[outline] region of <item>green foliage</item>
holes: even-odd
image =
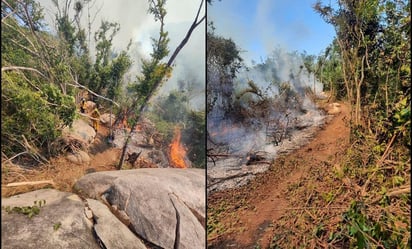
[[[34,0],[29,0],[17,1],[7,1],[7,4],[3,2],[1,3],[2,11],[2,19],[8,15],[13,12],[13,17],[22,27],[29,28],[31,25],[35,31],[39,31],[45,26],[43,22],[44,17],[40,3],[39,3]],[[25,14],[27,10],[28,15]],[[24,8],[25,5],[28,8]]]
[[[166,0],[158,0],[154,1],[149,1],[149,7],[148,11],[149,13],[154,15],[155,22],[160,21],[160,26],[159,35],[158,39],[152,38],[152,43],[153,51],[151,54],[152,59],[154,62],[158,62],[168,55],[169,53],[168,44],[170,40],[168,37],[168,32],[164,32],[164,19],[167,13],[166,9],[165,8]]]
[[[59,136],[64,125],[71,124],[75,116],[75,107],[74,98],[62,94],[60,90],[55,86],[34,80],[29,83],[24,78],[23,74],[15,73],[4,73],[2,76],[2,136],[3,152],[8,156],[13,156],[16,152],[27,150],[26,146],[23,142],[21,135],[24,135],[27,140],[33,143],[34,147],[43,148],[49,150],[52,142]],[[37,87],[32,86],[37,84]]]
[[[207,32],[207,59],[208,67],[212,66],[216,66],[220,68],[222,74],[227,74],[232,78],[234,78],[236,73],[242,66],[242,62],[243,60],[240,56],[240,51],[236,44],[233,40],[229,38],[229,39],[219,36],[214,33],[214,28],[212,24],[209,24],[209,29]]]
[[[5,156],[10,157],[22,152],[26,155],[43,154],[49,156],[52,142],[59,137],[64,126],[70,125],[75,117],[76,108],[74,99],[70,94],[74,94],[73,89],[65,85],[71,78],[69,64],[61,59],[67,56],[67,51],[49,49],[44,45],[55,46],[60,42],[40,29],[44,27],[42,23],[42,14],[38,4],[31,1],[22,2],[14,2],[8,7],[2,3],[2,10],[6,13],[11,12],[2,22],[2,69],[8,66],[12,69],[2,72],[2,96],[1,100],[2,130],[1,134],[2,150]],[[30,15],[25,15],[26,10]],[[21,16],[15,14],[21,12]]]
[[[141,75],[136,77],[136,81],[128,85],[128,91],[132,96],[133,100],[130,108],[131,110],[132,117],[130,117],[132,126],[135,125],[141,116],[141,113],[148,103],[148,102],[158,88],[171,76],[172,68],[166,63],[161,61],[170,53],[167,47],[169,42],[168,33],[164,31],[164,19],[167,13],[165,9],[166,0],[158,0],[156,1],[149,1],[149,8],[148,12],[154,15],[155,21],[160,21],[159,37],[156,39],[152,38],[152,46],[153,50],[150,59],[142,59],[142,64]]]
[[[187,125],[182,136],[183,141],[187,144],[189,149],[188,153],[188,157],[195,167],[201,168],[205,168],[206,158],[206,138],[205,133],[206,125],[205,112],[190,111],[188,117]]]
[[[155,91],[154,87],[160,82],[166,81],[165,76],[170,75],[172,69],[164,63],[160,63],[155,60],[148,61],[143,59],[142,64],[142,76],[137,78],[139,83],[136,86],[135,90],[140,98],[143,98]]]
[[[333,99],[344,99],[346,90],[345,88],[344,81],[342,73],[342,67],[341,63],[342,63],[339,49],[338,44],[335,38],[331,45],[326,48],[324,53],[318,58],[318,64],[320,64],[320,70],[316,72],[317,76],[324,85],[324,90],[330,93]]]
[[[363,203],[355,201],[353,201],[350,206],[349,210],[343,214],[343,220],[344,224],[342,227],[342,232],[350,238],[351,248],[370,248],[374,246],[379,246],[385,248],[408,248],[410,245],[405,244],[407,234],[405,230],[401,228],[400,229],[395,226],[393,217],[388,216],[386,212],[381,216],[379,221],[375,221],[370,219],[367,214],[367,210]]]
[[[240,56],[240,50],[232,39],[228,39],[215,34],[213,25],[210,22],[207,34],[207,56],[206,60],[207,66],[207,90],[206,94],[207,98],[207,112],[211,113],[213,108],[224,110],[226,113],[230,113],[233,109],[233,105],[232,101],[234,97],[234,83],[233,81],[236,76],[236,74],[242,66],[243,59]],[[216,106],[217,100],[222,98],[221,106]]]
[[[8,213],[17,213],[25,215],[27,215],[28,218],[32,218],[34,215],[38,215],[40,212],[40,208],[46,204],[46,201],[44,200],[40,200],[38,201],[34,201],[34,205],[32,206],[15,207],[11,208],[10,206],[6,206],[4,210]]]
[[[95,36],[94,37],[96,44],[96,58],[95,65],[98,66],[96,65],[103,67],[107,66],[109,62],[110,50],[112,45],[112,41],[117,32],[120,30],[120,25],[117,23],[111,23],[106,21],[102,21],[101,25],[98,31],[95,32]],[[110,32],[111,30],[111,32],[107,38],[107,33]]]
[[[56,231],[61,227],[62,223],[60,222],[56,222],[58,223],[53,224],[53,230]]]
[[[123,81],[123,77],[130,68],[132,64],[132,61],[130,57],[127,53],[129,46],[126,51],[122,51],[118,54],[114,54],[112,50],[112,40],[119,30],[120,28],[119,23],[112,23],[105,21],[103,21],[98,31],[95,32],[96,52],[96,59],[93,66],[90,66],[90,71],[86,80],[86,85],[90,87],[95,92],[111,99],[118,99],[121,95],[121,86]]]
[[[208,237],[213,237],[220,234],[224,233],[226,229],[225,225],[220,222],[227,212],[229,208],[227,203],[224,202],[226,201],[222,201],[220,205],[216,207],[214,207],[208,208],[207,230],[207,232]]]

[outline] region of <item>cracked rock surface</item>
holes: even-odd
[[[185,169],[159,168],[157,169],[138,169],[132,170],[99,172],[86,175],[75,184],[74,188],[79,195],[52,189],[42,189],[2,199],[1,248],[45,248],[92,248],[130,248],[145,249],[147,245],[164,248],[191,248],[205,248],[205,171],[201,169]],[[38,202],[43,199],[46,203],[40,207],[38,213],[29,218],[27,214],[19,212],[9,212],[14,207],[34,207],[34,201]],[[86,197],[83,201],[79,196]]]
[[[84,203],[76,194],[49,189],[42,189],[31,192],[13,196],[9,198],[2,199],[1,224],[1,248],[10,249],[42,248],[44,249],[67,248],[75,248],[84,249],[88,248],[95,249],[100,248],[91,231],[92,225],[91,221],[87,219],[84,213]],[[34,201],[39,201],[44,199],[46,203],[39,208],[39,213],[30,217],[21,213],[13,212],[7,213],[5,207],[17,207],[34,206]]]
[[[142,169],[99,172],[86,175],[75,184],[75,189],[87,198],[104,198],[110,206],[115,206],[120,211],[124,211],[130,219],[130,228],[143,239],[157,246],[164,248],[205,248],[205,229],[204,225],[205,215],[205,171],[201,169],[188,169],[159,168],[155,169]]]

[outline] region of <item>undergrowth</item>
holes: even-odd
[[[270,248],[411,248],[410,193],[410,160],[409,149],[398,141],[396,135],[380,142],[372,136],[368,136],[363,132],[354,130],[351,135],[352,144],[342,153],[339,160],[326,162],[325,165],[335,165],[332,167],[312,168],[309,174],[304,177],[303,184],[294,191],[291,206],[302,207],[295,212],[284,214],[279,222],[275,224],[272,242]]]

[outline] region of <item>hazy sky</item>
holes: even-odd
[[[213,21],[216,29],[216,33],[227,38],[232,38],[242,50],[248,51],[242,54],[247,63],[252,59],[260,63],[260,58],[264,58],[272,51],[274,47],[282,47],[289,51],[296,50],[300,52],[307,51],[307,53],[317,55],[329,45],[335,35],[334,27],[324,22],[320,16],[311,8],[317,0],[259,0],[255,1],[243,0],[224,0],[220,1],[214,0],[212,6],[208,5],[208,22]],[[322,1],[329,4],[328,0]]]
[[[100,10],[93,24],[92,31],[92,41],[94,33],[100,25],[101,20],[120,23],[120,30],[113,40],[113,48],[118,51],[125,49],[130,39],[132,39],[133,43],[131,54],[134,62],[132,73],[138,71],[141,59],[149,56],[152,50],[151,41],[151,37],[158,38],[159,27],[159,23],[154,21],[153,15],[147,14],[148,4],[148,0],[91,0],[96,3],[90,11],[93,17],[99,8]],[[186,78],[195,79],[196,82],[200,83],[199,88],[204,90],[205,68],[205,22],[202,22],[192,34],[191,38],[175,60],[175,66],[172,74],[172,78],[164,85],[161,92],[167,91],[175,87],[177,80]],[[192,23],[196,14],[201,1],[199,0],[168,0],[166,4],[167,14],[165,18],[165,30],[169,32],[170,43],[169,41],[170,56],[181,41]],[[53,25],[56,11],[56,7],[52,4],[52,0],[36,0],[43,6],[46,20]],[[87,6],[85,6],[83,15],[82,15],[84,27],[87,27]],[[205,5],[204,3],[200,16],[205,15]],[[67,0],[57,0],[62,5]],[[72,5],[76,1],[72,0]],[[71,12],[74,12],[71,7]]]

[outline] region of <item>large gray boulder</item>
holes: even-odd
[[[142,238],[165,249],[178,247],[182,249],[205,248],[205,190],[205,171],[201,169],[154,168],[104,172],[99,172],[86,175],[76,182],[75,189],[87,198],[102,198],[119,211],[125,213],[130,222],[130,227]]]
[[[50,189],[43,189],[18,195],[8,198],[2,199],[1,224],[1,248],[19,249],[34,248],[50,249],[63,248],[92,248],[100,248],[93,235],[92,230],[92,222],[85,217],[84,212],[84,203],[77,195]],[[35,201],[41,200],[46,200],[45,205],[40,207],[40,213],[30,218],[24,214],[13,212],[6,212],[6,206],[11,208],[16,207],[33,206]]]
[[[110,127],[110,126],[114,124],[116,118],[114,114],[106,113],[105,113],[100,116],[100,122],[105,125]]]
[[[106,205],[96,200],[91,199],[87,199],[87,203],[92,212],[95,221],[94,230],[104,245],[106,249],[117,249],[121,248],[138,249],[146,249],[146,247],[141,240],[134,235],[123,223],[116,218]]]
[[[76,139],[85,144],[88,145],[92,143],[96,135],[95,131],[87,122],[82,119],[76,119],[73,123],[71,127],[66,127],[63,131],[63,136],[66,136],[71,138]]]

